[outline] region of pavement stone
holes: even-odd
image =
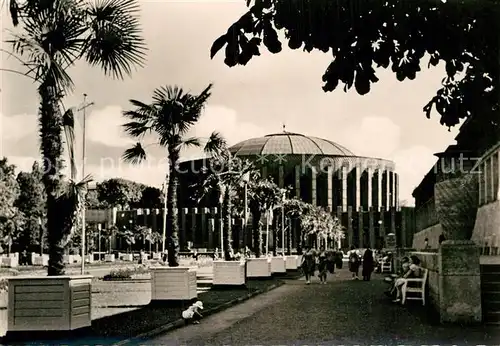
[[[500,345],[500,334],[498,328],[482,326],[469,327],[437,325],[428,310],[414,301],[405,306],[393,304],[383,293],[387,288],[382,275],[377,275],[369,282],[350,280],[349,273],[345,269],[329,277],[328,285],[320,285],[316,277],[311,285],[305,285],[304,280],[287,281],[285,285],[248,301],[206,318],[198,325],[190,325],[141,343],[151,345],[323,345],[492,345]]]

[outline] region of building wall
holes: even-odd
[[[369,246],[373,248],[385,247],[384,240],[386,235],[393,232],[396,236],[397,246],[406,247],[410,245],[415,228],[414,209],[406,206],[400,210],[393,208],[387,211],[365,210],[354,211],[353,207],[348,207],[347,212],[342,212],[341,207],[334,213],[345,228],[345,238],[342,244],[343,249],[352,246],[363,248]],[[196,248],[211,248],[220,247],[221,232],[220,209],[214,208],[179,208],[179,222],[180,230],[179,235],[181,248],[186,248],[187,242],[192,242]],[[139,225],[144,225],[152,228],[152,230],[161,234],[163,230],[163,211],[159,209],[148,210],[142,209],[138,210],[118,211],[116,215],[116,226],[120,229],[125,228],[132,229]],[[243,219],[239,218],[233,220],[233,234],[234,246],[237,248],[250,245],[252,240],[250,226],[250,222],[245,236]],[[296,248],[299,240],[300,231],[297,222],[292,221],[291,233],[286,235],[286,245],[291,241],[292,247]],[[125,251],[126,247],[118,238],[116,245]],[[271,232],[276,228],[276,221],[280,215],[276,215],[274,222],[270,227]],[[281,239],[281,232],[278,226],[277,236]],[[106,225],[112,224],[113,220],[105,220]],[[141,247],[143,243],[139,241],[136,247]],[[273,246],[271,233],[270,238],[271,249]],[[281,247],[281,240],[278,241],[278,246]]]

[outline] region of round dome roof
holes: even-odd
[[[338,144],[328,140],[310,136],[306,136],[301,134],[286,132],[271,134],[262,137],[249,139],[238,143],[230,148],[230,152],[234,155],[238,156],[263,155],[283,154],[294,155],[309,155],[313,154],[317,155],[336,156],[356,156],[351,151]]]

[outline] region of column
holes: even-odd
[[[327,191],[328,195],[327,197],[328,207],[328,211],[331,212],[333,211],[333,168],[332,166],[328,166],[327,171]]]
[[[353,237],[352,218],[352,206],[348,206],[347,209],[347,229],[348,247],[350,248],[353,244]]]
[[[267,170],[267,166],[262,166],[262,178],[267,178],[268,173]]]
[[[396,219],[395,208],[390,208],[390,223],[391,221],[390,228],[392,234],[393,232],[396,236],[396,242],[398,239],[397,240],[396,229]]]
[[[492,196],[491,200],[494,201],[497,195],[497,191],[495,191],[495,165],[496,163],[494,159],[494,155],[491,155],[489,160],[490,162],[490,182],[491,196]]]
[[[392,207],[396,207],[397,202],[396,185],[396,173],[394,172],[392,172],[392,190],[391,201]]]
[[[342,226],[345,226],[343,225],[342,224],[342,220],[343,220],[342,216],[343,212],[342,206],[337,206],[336,211],[336,216]],[[342,244],[341,246],[343,246]],[[345,243],[345,240],[344,241]]]
[[[360,193],[361,173],[361,169],[358,164],[355,168],[355,181],[356,179],[355,186],[355,207],[358,211],[361,205],[360,200],[361,202]]]
[[[484,173],[482,170],[482,165],[479,165],[476,169],[478,176],[478,206],[480,206],[483,204],[484,190],[483,186],[484,184],[483,180],[484,178]]]
[[[187,247],[187,241],[186,234],[187,222],[186,217],[187,219],[188,208],[182,208],[181,211],[181,225],[180,240],[180,244],[182,244],[182,246]]]
[[[283,165],[280,165],[279,167],[279,171],[278,186],[281,188],[285,187],[284,186],[284,169]]]
[[[394,175],[395,183],[394,201],[395,201],[394,205],[398,211],[399,207],[399,175],[395,173]]]
[[[316,169],[315,167],[311,167],[311,197],[312,199],[311,204],[314,206],[318,205],[317,204],[317,193],[316,189],[317,185],[317,174]]]
[[[207,213],[209,212],[208,208],[203,207],[202,209],[201,207],[201,236],[200,243],[202,243],[202,247],[205,247],[205,241],[208,241],[207,232]]]
[[[300,187],[301,169],[300,165],[296,165],[298,166],[295,166],[295,193],[296,197],[300,199]]]
[[[343,166],[341,169],[342,179],[342,209],[345,213],[347,210],[347,167]],[[353,245],[350,242],[349,246]]]
[[[196,208],[192,208],[192,212],[191,216],[192,220],[191,225],[191,238],[193,243],[193,247],[198,247],[196,236],[197,221],[197,217],[198,209]]]
[[[215,249],[214,238],[215,224],[214,213],[213,215],[212,213],[211,218],[208,219],[208,247],[211,249]]]
[[[489,182],[489,173],[487,161],[486,159],[482,166],[482,170],[484,179],[484,187],[483,185],[484,190],[484,194],[485,198],[484,200],[485,204],[489,203],[489,192],[488,188]]]
[[[408,210],[409,209],[405,209],[400,211],[401,215],[401,247],[404,248],[411,247],[411,244],[409,247],[408,242],[407,232],[406,221],[406,213]]]
[[[374,215],[373,208],[371,205],[368,210],[369,216],[369,241],[371,249],[375,249],[376,245],[375,233],[374,220]]]
[[[368,195],[367,200],[368,198],[367,204],[368,210],[372,210],[370,209],[372,206],[372,186],[373,170],[370,166],[367,170],[368,175],[367,194]]]
[[[382,178],[383,170],[380,168],[378,168],[377,171],[377,205],[378,211],[381,211],[382,209]]]
[[[388,211],[391,205],[390,202],[390,171],[386,170],[385,172],[386,176],[386,193],[384,197],[383,197],[385,202],[386,208]]]
[[[497,179],[499,179],[498,186],[497,185],[498,191],[496,191],[497,199],[498,200],[500,200],[500,151],[498,151],[497,156],[497,166],[498,170]]]
[[[383,242],[382,246],[385,247],[385,225],[385,211],[382,209],[381,208],[379,215],[380,219],[378,220],[379,226],[379,235],[382,239]]]
[[[359,244],[359,248],[364,248],[364,233],[363,212],[363,208],[361,205],[358,209],[358,232]]]

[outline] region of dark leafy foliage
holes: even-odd
[[[279,53],[283,48],[276,31],[283,30],[290,49],[316,50],[332,53],[333,59],[323,76],[323,91],[333,91],[342,83],[346,92],[353,87],[362,95],[367,94],[378,80],[374,67],[391,68],[398,80],[414,79],[424,66],[423,56],[429,56],[428,66],[435,66],[441,62],[445,63],[446,75],[438,92],[423,109],[429,118],[433,107],[441,115],[440,123],[449,126],[457,125],[461,119],[474,115],[486,116],[498,107],[500,35],[500,3],[495,0],[469,1],[454,1],[424,0],[420,1],[390,0],[355,1],[349,0],[247,0],[249,10],[212,44],[211,58],[225,46],[225,64],[229,66],[246,65],[252,57],[260,55],[259,48],[263,44],[271,53]]]

